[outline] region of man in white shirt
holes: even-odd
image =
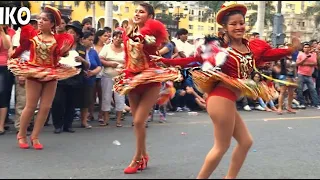
[[[188,38],[188,31],[186,29],[182,28],[177,31],[177,39],[174,39],[172,40],[175,44],[178,50],[179,56],[183,58],[193,56],[194,52],[194,46],[191,44],[187,42]]]

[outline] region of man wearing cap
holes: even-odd
[[[69,34],[73,34],[75,40],[71,50],[76,50],[79,54],[79,56],[75,58],[77,62],[81,62],[81,65],[77,67],[83,70],[77,75],[72,77],[65,80],[59,81],[58,84],[55,97],[52,106],[52,116],[53,124],[55,128],[54,133],[59,134],[63,131],[72,133],[75,132],[72,128],[72,124],[74,115],[75,108],[81,106],[81,100],[83,99],[81,96],[82,91],[84,82],[84,69],[89,69],[89,63],[85,60],[86,54],[86,48],[80,44],[80,40],[83,36],[82,27],[81,23],[78,21],[74,21],[70,24],[66,25],[66,29]]]

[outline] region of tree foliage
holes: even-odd
[[[266,26],[267,26],[269,22],[272,26],[273,25],[273,21],[276,10],[276,8],[272,5],[273,1],[266,1],[265,8],[265,18],[264,22]],[[248,25],[249,27],[248,32],[250,32],[255,24],[256,24],[257,20],[258,12],[254,12],[248,16]],[[247,7],[250,9],[258,11],[258,5],[256,4],[251,4]]]

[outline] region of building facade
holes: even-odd
[[[291,34],[297,32],[301,32],[301,41],[308,41],[312,39],[317,39],[318,33],[315,23],[315,17],[313,16],[307,17],[305,14],[307,8],[315,5],[316,1],[282,1],[281,8],[281,12],[284,17],[283,32],[286,36],[285,41],[290,43],[291,39]],[[250,5],[255,4],[257,5],[259,3],[256,1],[237,1],[240,3],[247,5],[248,7],[247,18],[251,14],[258,11],[251,8],[250,9]],[[263,38],[270,41],[273,28],[270,24],[265,26]],[[278,1],[274,1],[272,3],[276,10],[277,10]],[[255,31],[256,27],[247,27],[253,31],[251,32]]]
[[[170,12],[169,9],[155,9],[156,18],[162,21],[166,26],[172,37],[174,36],[178,28],[186,28],[189,32],[189,38],[191,39],[198,36],[217,33],[222,27],[215,23],[215,13],[208,13],[209,7],[200,6],[198,2],[180,1],[161,1],[161,2],[173,7]],[[296,31],[302,32],[302,40],[308,40],[312,39],[316,36],[318,36],[314,21],[314,17],[306,17],[304,14],[305,10],[310,6],[315,5],[316,1],[282,1],[282,10],[281,10],[285,20],[283,28],[289,42],[291,36],[290,34]],[[32,14],[39,14],[46,4],[59,8],[63,14],[70,16],[73,20],[77,20],[81,21],[85,18],[95,18],[95,27],[98,29],[105,26],[105,11],[111,10],[111,8],[107,8],[97,1],[95,1],[95,5],[87,10],[85,6],[85,1],[80,1],[78,5],[73,1],[30,1],[32,6],[31,11]],[[113,28],[120,26],[125,26],[128,22],[128,20],[134,16],[134,12],[140,1],[113,1],[112,13],[113,15]],[[238,3],[242,3],[248,5],[248,9],[247,18],[251,13],[258,12],[255,10],[250,8],[250,4],[257,4],[257,1],[238,1]],[[270,25],[265,26],[264,39],[270,39],[273,27]],[[273,1],[273,5],[277,10],[277,1]],[[256,27],[247,27],[254,30]]]
[[[180,2],[179,4],[175,3],[178,1],[171,1],[165,2],[169,7],[170,2],[173,6],[174,11],[170,13],[168,8],[167,10],[159,9],[155,9],[156,14],[165,14],[173,20],[170,22],[167,21],[167,28],[172,31],[171,35],[174,35],[178,28],[184,28],[188,29],[190,37],[208,34],[212,34],[217,31],[221,26],[215,25],[215,21],[214,14],[206,14],[208,7],[199,6],[197,3]],[[95,6],[90,8],[86,11],[85,1],[80,1],[78,6],[72,1],[31,1],[31,14],[39,14],[45,5],[49,5],[54,6],[61,10],[62,14],[70,16],[72,20],[76,20],[81,21],[85,18],[91,18],[95,17],[95,24],[97,29],[105,26],[105,13],[109,8],[107,9],[99,4],[98,1],[95,1]],[[113,28],[127,24],[129,19],[133,17],[136,8],[140,1],[113,1],[113,5],[112,9],[113,13]],[[187,7],[188,11],[186,14],[183,10]],[[177,19],[178,14],[181,18]]]

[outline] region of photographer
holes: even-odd
[[[300,103],[302,108],[305,108],[305,100],[303,96],[303,89],[305,84],[306,84],[310,92],[311,97],[313,106],[318,107],[318,109],[320,109],[319,104],[319,100],[315,89],[314,84],[312,77],[314,70],[317,65],[317,55],[315,52],[311,52],[311,47],[309,43],[304,43],[302,52],[300,52],[297,58],[298,74],[298,80],[299,84],[298,89],[298,99]]]

